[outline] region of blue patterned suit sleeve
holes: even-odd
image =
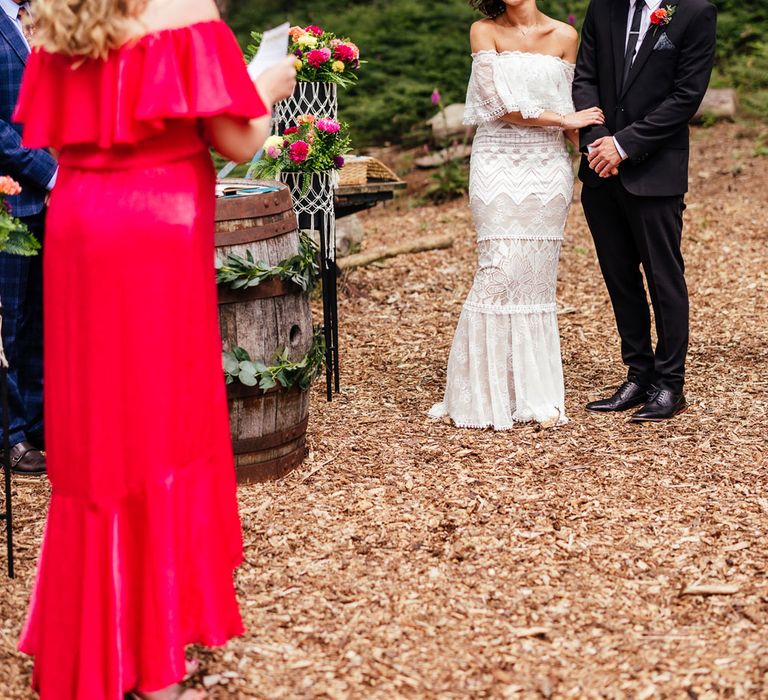
[[[7,122],[0,120],[0,171],[11,176],[23,184],[30,181],[42,189],[47,189],[48,185],[57,169],[56,160],[44,149],[29,149],[24,147],[20,136],[16,130]]]

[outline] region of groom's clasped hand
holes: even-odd
[[[623,159],[617,148],[613,137],[606,136],[597,139],[588,146],[589,152],[587,157],[590,169],[596,173],[602,178],[606,178],[618,175],[618,168]]]

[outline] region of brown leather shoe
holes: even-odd
[[[10,455],[11,471],[16,474],[30,476],[44,476],[46,473],[46,459],[44,454],[27,441],[23,441],[18,443],[10,448]]]

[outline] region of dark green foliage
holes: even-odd
[[[748,113],[764,118],[768,115],[768,25],[768,2],[764,0],[714,0],[714,4],[718,7],[718,54],[713,84],[722,87],[735,87],[739,89],[742,99],[742,106]]]
[[[431,176],[431,182],[426,191],[426,196],[431,202],[438,204],[456,199],[468,193],[469,179],[469,168],[465,162],[458,160],[448,160],[435,169]]]
[[[402,142],[410,131],[432,115],[431,92],[437,86],[447,103],[463,101],[470,68],[468,32],[470,24],[482,15],[470,9],[465,0],[442,0],[436,3],[417,0],[263,0],[242,0],[231,9],[229,20],[245,46],[252,30],[259,30],[287,19],[296,24],[316,23],[342,35],[348,35],[360,46],[363,59],[370,62],[361,69],[359,84],[340,94],[341,117],[352,126],[354,143],[359,146],[387,141]],[[768,106],[768,49],[760,40],[768,29],[768,0],[713,0],[720,12],[716,80],[718,84],[734,85],[744,91],[744,105]],[[579,26],[589,0],[539,0],[540,10],[563,21],[573,12]]]

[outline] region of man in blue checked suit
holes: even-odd
[[[45,474],[43,419],[42,255],[29,258],[0,254],[0,298],[3,308],[3,342],[10,365],[9,380],[11,461],[14,472],[29,475]],[[0,173],[9,175],[18,181],[23,189],[19,196],[8,198],[13,214],[21,219],[43,241],[45,209],[48,193],[55,183],[57,168],[56,160],[45,150],[24,148],[21,141],[21,128],[11,121],[29,51],[30,3],[14,0],[0,0]]]

